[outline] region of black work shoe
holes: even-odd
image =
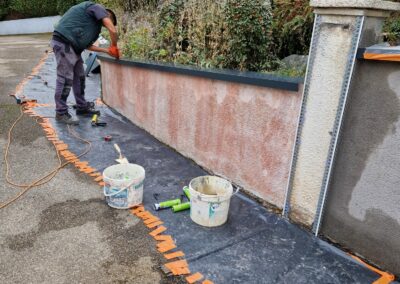
[[[77,125],[79,124],[79,120],[73,117],[68,113],[63,114],[59,114],[57,113],[55,118],[57,122],[66,123],[64,124],[73,125]]]
[[[100,115],[100,111],[96,110],[95,108],[95,104],[91,102],[90,101],[87,105],[87,108],[83,109],[76,108],[76,115],[88,116],[92,116],[96,114],[96,115]]]

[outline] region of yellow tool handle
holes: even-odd
[[[96,122],[97,124],[98,117],[97,113],[96,115],[95,113],[92,118],[91,122],[95,124]]]

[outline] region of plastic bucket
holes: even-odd
[[[119,164],[106,168],[103,173],[103,180],[105,184],[104,189],[104,193],[106,201],[110,207],[121,209],[128,209],[141,204],[143,200],[143,187],[145,176],[145,171],[143,167],[135,164]]]
[[[208,227],[214,227],[222,225],[227,221],[230,203],[230,200],[233,194],[233,188],[231,183],[222,178],[214,176],[201,176],[190,181],[189,188],[191,196],[190,202],[191,206],[190,215],[192,220],[197,224]]]

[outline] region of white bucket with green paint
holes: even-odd
[[[222,225],[227,221],[231,197],[233,196],[233,188],[230,182],[222,178],[214,176],[201,176],[190,181],[189,188],[191,197],[190,200],[190,215],[192,220],[197,224],[208,227],[214,227]]]
[[[145,176],[145,169],[139,165],[133,164],[119,164],[106,168],[103,173],[104,189],[104,193],[107,204],[111,207],[119,209],[128,209],[141,204],[143,200],[143,187]]]

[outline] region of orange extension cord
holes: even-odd
[[[14,122],[8,132],[8,137],[7,144],[5,150],[4,158],[6,166],[6,179],[7,183],[11,185],[22,189],[19,193],[12,198],[5,202],[0,204],[0,209],[4,208],[16,201],[31,189],[35,187],[40,186],[49,182],[56,176],[61,169],[68,165],[72,163],[72,161],[62,162],[59,151],[57,151],[56,146],[53,144],[57,154],[58,166],[44,176],[33,182],[29,184],[19,184],[11,180],[9,176],[10,172],[10,164],[8,160],[9,153],[12,140],[12,133],[15,127],[22,118],[24,114],[25,107],[22,105],[20,109],[21,113],[19,116]],[[76,157],[80,158],[90,152],[92,146],[91,142],[80,137],[76,132],[72,130],[68,124],[68,132],[77,139],[89,145],[84,152]],[[38,122],[38,120],[35,121]]]

